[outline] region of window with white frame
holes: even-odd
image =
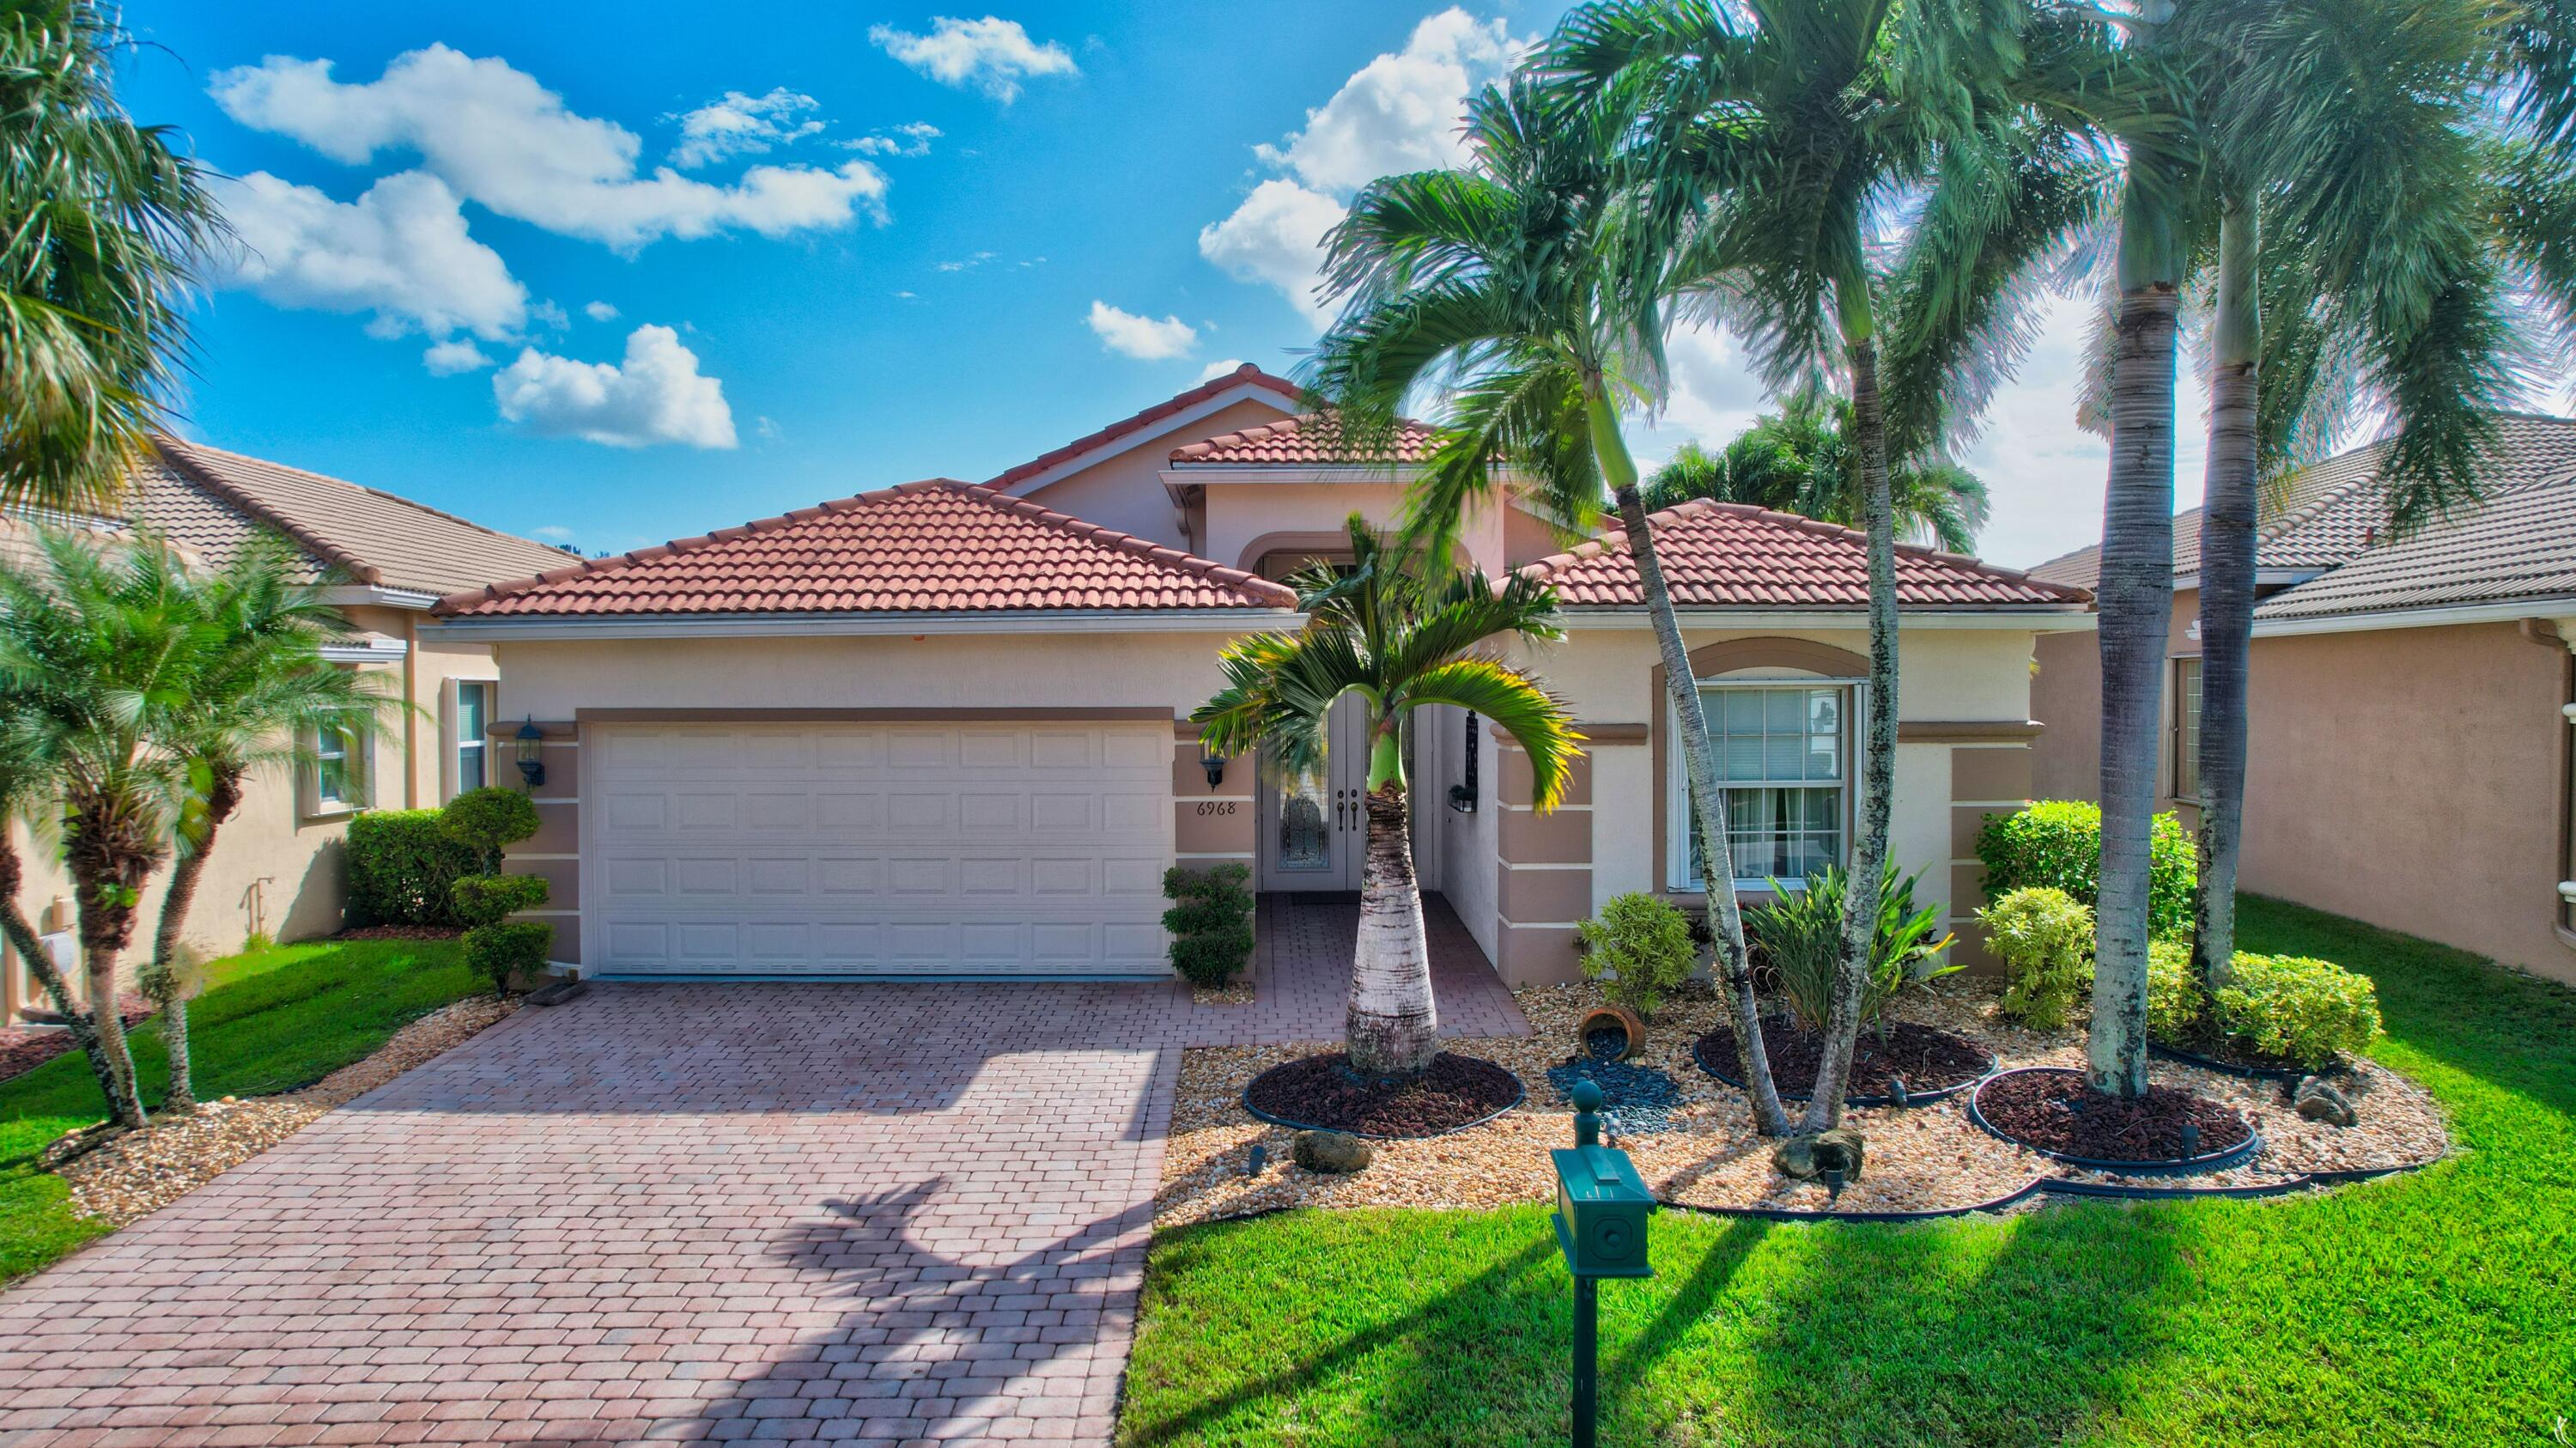
[[[1849,806],[1849,726],[1855,689],[1849,685],[1765,680],[1703,683],[1701,693],[1719,780],[1727,796],[1728,839],[1736,885],[1741,889],[1762,888],[1767,878],[1797,883],[1824,866],[1843,862]],[[1670,889],[1696,891],[1702,884],[1701,839],[1690,800],[1686,769],[1677,743],[1670,751],[1673,832]]]
[[[357,810],[367,805],[365,743],[362,735],[352,728],[326,723],[313,727],[311,776],[313,803],[317,811]]]
[[[456,684],[453,750],[453,794],[479,788],[491,784],[488,730],[494,686],[490,681],[459,680]]]

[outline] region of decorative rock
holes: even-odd
[[[1773,1163],[1782,1174],[1800,1180],[1813,1180],[1832,1170],[1842,1171],[1845,1182],[1858,1181],[1862,1176],[1865,1148],[1863,1134],[1850,1129],[1835,1129],[1809,1136],[1794,1136],[1783,1142],[1773,1153]]]
[[[1294,1134],[1291,1153],[1296,1164],[1311,1171],[1332,1174],[1351,1174],[1366,1169],[1373,1159],[1373,1149],[1369,1142],[1357,1136],[1339,1132],[1304,1130]]]
[[[2316,1076],[2309,1076],[2300,1081],[2293,1095],[2293,1107],[2297,1114],[2306,1119],[2326,1122],[2337,1127],[2351,1127],[2357,1123],[2357,1113],[2351,1102],[2343,1093]]]

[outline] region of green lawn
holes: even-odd
[[[197,1091],[201,1099],[274,1093],[304,1086],[370,1053],[409,1021],[470,993],[475,984],[453,941],[350,941],[288,945],[231,957],[210,966],[210,986],[190,1009],[190,1030]],[[0,1084],[0,1283],[38,1269],[108,1229],[73,1214],[62,1182],[33,1164],[43,1147],[66,1132],[104,1119],[104,1102],[84,1058],[73,1052]],[[134,1032],[134,1051],[148,1102],[166,1087],[166,1060],[156,1019]]]
[[[2003,1220],[1961,1219],[1909,1226],[1759,1224],[1661,1212],[1654,1227],[1655,1280],[1602,1287],[1604,1443],[1743,1444],[2568,1444],[2576,1437],[2576,994],[2492,969],[2461,953],[2278,902],[2248,900],[2241,923],[2246,949],[2323,956],[2375,977],[2389,1033],[2372,1054],[2438,1093],[2468,1154],[2430,1169],[2336,1191],[2269,1201],[2067,1205]],[[1150,1444],[1487,1445],[1563,1443],[1569,1385],[1570,1289],[1541,1208],[1483,1212],[1308,1212],[1180,1230],[1155,1244],[1119,1441]]]

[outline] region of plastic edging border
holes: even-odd
[[[2292,1067],[2270,1067],[2239,1065],[2150,1041],[2148,1049],[2151,1056],[2186,1065],[2244,1079],[2274,1081],[2294,1083],[2318,1072]]]
[[[1909,1092],[1903,1110],[1935,1104],[1972,1090],[2000,1069],[2000,1056],[1990,1053],[1985,1071],[1966,1081],[1924,1092]],[[1703,1053],[1702,1047],[1707,1038],[1705,1034],[1693,1041],[1691,1059],[1706,1074],[1738,1090],[1747,1089],[1744,1082],[1713,1064]],[[1894,1098],[1883,1095],[1854,1095],[1846,1092],[1844,1106],[1862,1108],[1897,1107]],[[1782,1090],[1777,1093],[1783,1101],[1807,1101],[1812,1094]]]
[[[2266,1143],[2260,1133],[2248,1126],[2246,1139],[2228,1148],[2193,1158],[2159,1161],[2130,1161],[2089,1158],[2051,1150],[2006,1133],[1987,1120],[1977,1103],[1983,1086],[2013,1075],[2037,1073],[2081,1075],[2065,1067],[2030,1066],[1992,1073],[1978,1083],[1978,1090],[1969,1096],[1966,1113],[1978,1127],[1998,1139],[2040,1155],[2083,1169],[2141,1176],[2181,1175],[2230,1169],[2260,1152]]]
[[[1287,1061],[1267,1069],[1248,1081],[1238,1099],[1243,1109],[1255,1119],[1294,1130],[1326,1131],[1371,1140],[1430,1140],[1483,1125],[1522,1105],[1527,1100],[1527,1086],[1516,1073],[1496,1062],[1485,1062],[1503,1071],[1515,1084],[1515,1092],[1511,1100],[1483,1115],[1434,1132],[1399,1134],[1365,1132],[1295,1120],[1264,1111],[1253,1104],[1250,1098],[1253,1087],[1269,1075],[1298,1061]],[[1468,1057],[1481,1062],[1482,1057]]]
[[[2252,1199],[2274,1197],[2379,1179],[2421,1169],[2443,1159],[2387,1167],[2310,1172],[2277,1182],[2243,1186],[2153,1186],[2083,1182],[2061,1177],[2040,1177],[2011,1193],[1983,1202],[1948,1208],[1900,1212],[1814,1211],[1780,1208],[1715,1206],[1658,1200],[1658,1207],[1704,1215],[1791,1223],[1854,1222],[1901,1223],[1941,1219],[2002,1210],[2037,1194],[2097,1199],[2144,1200],[2185,1200],[2199,1198]]]

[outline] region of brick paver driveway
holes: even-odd
[[[593,1443],[747,1438],[869,1442],[1108,1441],[1132,1328],[1181,1045],[1324,1040],[1338,1034],[1356,906],[1266,902],[1258,1005],[1196,1008],[1179,985],[601,985],[570,1006],[520,1014],[0,1298],[0,1448],[46,1444]],[[1446,906],[1432,902],[1437,991],[1453,1034],[1525,1033],[1527,1023]]]
[[[1106,1441],[1127,1349],[1176,1061],[1172,993],[1155,987],[726,985],[598,988],[572,1006],[520,1015],[0,1299],[0,1445],[83,1442],[209,1444],[765,1439]]]

